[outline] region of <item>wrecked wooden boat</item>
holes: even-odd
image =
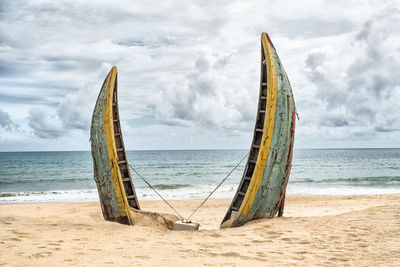
[[[277,213],[282,216],[284,207],[286,186],[287,186],[291,165],[293,150],[296,111],[291,86],[275,49],[267,33],[261,33],[261,73],[257,117],[250,152],[240,184],[228,210],[221,224],[221,228],[239,226],[253,219],[266,218],[271,218]]]
[[[120,125],[118,108],[117,93],[117,70],[114,66],[107,76],[102,86],[93,112],[90,135],[91,145],[91,150],[94,168],[94,177],[97,187],[103,215],[105,220],[114,221],[124,224],[133,225],[134,221],[129,207],[140,209],[127,159]]]
[[[261,73],[257,114],[254,132],[251,146],[245,169],[239,186],[230,206],[221,224],[221,228],[240,226],[251,220],[261,218],[271,218],[277,214],[281,217],[284,208],[285,194],[290,172],[293,149],[296,111],[291,86],[274,47],[267,33],[261,33]],[[108,220],[133,225],[133,220],[131,208],[138,210],[140,209],[126,155],[123,141],[118,112],[117,93],[117,69],[113,67],[104,82],[97,100],[93,114],[91,129],[91,147],[94,166],[94,176],[97,186],[104,218]],[[190,226],[190,221],[182,219],[183,228]],[[197,208],[189,218],[199,209]]]

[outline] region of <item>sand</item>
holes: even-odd
[[[97,266],[110,265],[149,266],[193,266],[206,265],[219,266],[224,265],[253,266],[310,265],[318,266],[331,265],[356,266],[400,266],[400,193],[390,195],[344,196],[313,196],[291,195],[287,197],[284,216],[280,218],[257,220],[238,228],[218,229],[221,220],[230,202],[230,199],[212,199],[192,218],[201,224],[199,231],[170,231],[160,223],[141,215],[136,215],[136,226],[127,226],[103,220],[99,203],[55,203],[0,205],[0,266],[33,266],[76,265]],[[170,202],[186,216],[202,200],[178,200]],[[162,201],[141,201],[142,210],[171,213],[168,207]]]

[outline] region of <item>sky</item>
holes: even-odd
[[[112,66],[117,66],[120,116],[125,145],[127,150],[187,149],[248,149],[252,140],[257,108],[260,70],[260,37],[262,32],[269,33],[291,83],[299,117],[296,127],[295,148],[335,148],[400,147],[400,1],[394,1],[199,1],[40,1],[0,0],[0,151],[71,150],[90,150],[89,135],[91,117],[96,99],[103,81]]]

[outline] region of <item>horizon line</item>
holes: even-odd
[[[208,148],[204,149],[127,149],[124,151],[213,151],[234,150],[248,150],[248,148],[214,148],[216,149],[211,148]],[[369,150],[378,149],[400,149],[400,147],[347,147],[329,148],[325,148],[319,147],[321,148],[294,148],[294,150],[354,150],[371,149]],[[0,153],[11,153],[16,152],[14,153],[23,152],[91,152],[91,150],[16,150],[14,151],[0,151]]]

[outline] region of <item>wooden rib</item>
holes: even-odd
[[[113,136],[112,111],[110,97],[110,93],[114,88],[115,79],[117,74],[114,67],[107,76],[99,93],[93,113],[90,133],[91,147],[91,152],[93,160],[94,170],[94,177],[97,187],[103,215],[105,220],[114,221],[125,224],[133,224],[133,219],[127,209],[126,200],[122,189],[122,185],[117,174],[118,170],[116,154]]]
[[[272,218],[278,209],[280,216],[283,211],[286,187],[290,172],[293,144],[294,131],[295,123],[289,114],[295,114],[295,108],[290,86],[289,82],[274,48],[267,34],[263,33],[261,40],[262,44],[261,73],[259,100],[256,123],[249,157],[239,186],[226,215],[221,223],[221,227],[233,227],[238,226],[252,219],[266,216]],[[282,164],[286,162],[285,176],[280,179],[270,177],[269,174],[275,164]],[[283,110],[286,115],[281,122],[282,104],[287,103],[287,110]],[[277,161],[277,153],[282,157],[287,158],[285,162]],[[279,71],[279,89],[278,82],[277,71]],[[272,142],[274,142],[274,149],[271,149]],[[287,96],[282,94],[288,90]],[[279,133],[283,133],[285,137],[281,137]],[[277,109],[279,99],[279,114]],[[288,83],[282,84],[283,79]],[[293,108],[293,113],[289,112]],[[280,122],[275,125],[275,121]],[[270,192],[270,188],[275,188]],[[258,139],[262,136],[261,141]],[[275,147],[279,144],[278,148]]]
[[[278,210],[278,217],[280,217],[283,215],[285,200],[286,194],[286,190],[290,174],[292,162],[293,152],[294,142],[296,115],[296,108],[294,108],[291,128],[291,138],[290,151],[288,157],[287,175],[285,179],[285,182],[282,196],[277,206],[277,211],[276,209],[275,214]]]
[[[257,134],[257,132],[264,132],[265,122],[265,115],[264,120],[260,125],[258,125],[262,115],[264,115],[265,111],[262,106],[262,101],[267,99],[267,97],[263,95],[263,91],[268,82],[269,78],[272,80],[272,77],[267,77],[267,66],[266,65],[269,60],[270,59],[266,59],[266,55],[265,50],[262,42],[261,51],[261,69],[260,76],[259,99],[257,113],[256,123],[253,135],[252,144],[250,150],[249,157],[247,161],[245,169],[240,183],[236,193],[226,214],[222,222],[222,224],[230,218],[232,214],[232,211],[239,211],[240,207],[241,207],[244,200],[249,201],[249,196],[246,200],[246,194],[249,190],[250,184],[254,184],[253,180],[254,170],[256,169],[257,163],[260,153],[260,145],[255,144],[260,142],[255,138],[260,138]],[[251,158],[252,154],[256,154],[256,157]],[[264,134],[261,138],[262,140],[265,139]],[[244,186],[248,183],[246,190],[245,190]],[[252,166],[252,170],[248,169]]]
[[[127,217],[129,224],[133,224],[133,218],[131,213],[128,207],[128,202],[125,193],[121,175],[120,171],[118,167],[118,162],[115,141],[114,137],[113,116],[113,96],[116,84],[117,69],[114,66],[110,72],[109,78],[110,80],[107,86],[106,91],[106,95],[104,103],[104,111],[103,115],[104,125],[104,132],[107,148],[108,157],[110,166],[114,189],[117,200],[119,211],[122,217]]]
[[[261,39],[264,53],[266,60],[266,70],[264,67],[267,77],[267,111],[264,123],[262,139],[257,162],[251,181],[244,200],[238,212],[240,214],[248,215],[248,214],[258,190],[260,183],[264,173],[264,169],[266,164],[266,160],[268,156],[271,143],[274,126],[277,95],[277,86],[274,60],[273,60],[269,44],[263,35]],[[261,86],[264,86],[263,82]]]
[[[113,93],[113,104],[112,106],[113,122],[116,127],[114,129],[114,138],[115,144],[118,144],[118,147],[116,147],[119,172],[121,177],[122,177],[123,187],[129,206],[136,209],[140,209],[140,207],[136,194],[130,171],[129,164],[127,158],[123,140],[119,117],[118,100],[117,79],[115,82],[115,87]],[[124,173],[121,173],[123,169]]]

